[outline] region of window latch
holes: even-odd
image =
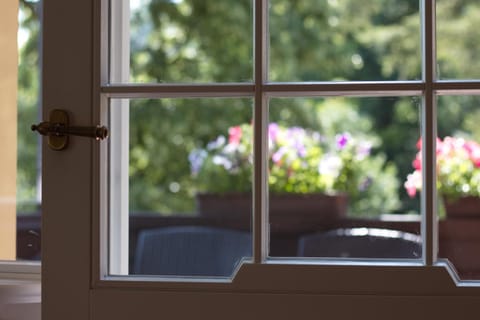
[[[108,138],[108,129],[104,126],[96,125],[98,126],[69,126],[69,118],[67,112],[63,110],[56,109],[51,111],[49,121],[42,122],[37,125],[32,125],[30,130],[36,131],[40,134],[48,137],[48,144],[51,149],[57,151],[64,150],[68,145],[68,137],[70,135],[94,138],[96,141]]]

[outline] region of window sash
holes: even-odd
[[[197,97],[254,97],[254,115],[253,122],[254,134],[253,235],[253,263],[264,265],[274,264],[279,262],[268,258],[268,210],[267,155],[268,102],[271,97],[309,97],[342,96],[361,97],[384,96],[422,96],[422,135],[424,167],[427,170],[422,170],[424,191],[421,195],[421,205],[423,249],[422,267],[440,266],[449,270],[454,274],[449,264],[442,260],[438,260],[438,228],[435,155],[437,131],[437,95],[471,95],[480,94],[480,81],[441,81],[436,78],[436,67],[435,0],[421,0],[422,80],[418,81],[318,82],[300,82],[288,83],[268,81],[268,0],[254,0],[254,81],[250,83],[167,84],[143,84],[119,83],[111,84],[108,80],[108,68],[100,66],[102,80],[99,91],[103,105],[107,104],[109,98],[174,98]],[[314,261],[319,267],[341,265],[345,263],[338,260]],[[313,261],[281,259],[279,263],[302,264],[311,264]],[[384,265],[395,269],[418,264],[408,262],[400,262],[393,265]],[[108,276],[103,268],[100,274],[106,275],[101,279],[122,280],[126,278]],[[105,4],[101,19],[108,19],[108,11]],[[108,30],[102,30],[103,40],[108,42]],[[383,265],[374,261],[365,263],[373,267]],[[128,278],[149,282],[152,278]],[[105,57],[107,48],[103,45],[101,56]],[[457,278],[457,283],[473,283],[470,281],[460,282]],[[192,282],[188,279],[180,282]],[[351,262],[354,267],[359,264]]]

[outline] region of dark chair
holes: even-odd
[[[209,227],[191,226],[183,226],[181,227],[172,227],[144,230],[139,234],[134,263],[134,274],[151,275],[201,276],[214,276],[227,277],[232,276],[233,272],[243,258],[252,256],[252,242],[250,233]]]
[[[393,259],[400,258],[405,258],[416,259],[421,258],[422,249],[421,238],[414,234],[398,231],[386,229],[366,228],[348,228],[346,229],[337,229],[324,232],[307,235],[300,238],[298,249],[298,256],[305,257],[356,258],[389,258]]]

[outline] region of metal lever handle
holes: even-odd
[[[108,129],[104,126],[88,126],[84,127],[78,126],[69,126],[68,115],[65,111],[56,109],[51,111],[49,121],[42,122],[37,125],[32,125],[31,127],[32,131],[37,131],[40,135],[48,136],[48,143],[51,149],[56,150],[62,150],[66,148],[68,144],[68,136],[71,135],[94,138],[96,140],[102,140],[108,138]]]
[[[108,130],[105,126],[85,127],[72,126],[68,127],[64,125],[59,123],[41,122],[40,124],[31,126],[32,131],[36,131],[42,135],[47,136],[58,136],[73,135],[78,136],[89,137],[93,138],[97,140],[102,140],[108,137]]]

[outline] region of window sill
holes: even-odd
[[[10,280],[27,281],[36,282],[40,283],[41,279],[41,262],[17,261],[0,261],[0,286],[3,280]]]
[[[41,285],[40,280],[3,279],[3,272],[0,275],[0,319],[9,319],[13,320],[18,319],[24,319],[39,320],[41,316]]]

